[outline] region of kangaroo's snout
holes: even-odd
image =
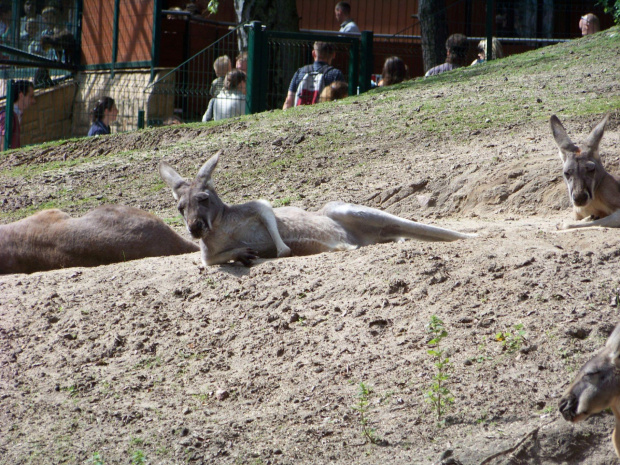
[[[206,225],[202,219],[198,218],[188,223],[188,229],[193,238],[199,239],[202,238],[204,232],[208,229]]]
[[[586,190],[582,190],[579,192],[573,192],[572,198],[573,202],[574,205],[580,207],[587,205],[591,198],[590,193]]]
[[[561,398],[558,405],[560,412],[566,421],[573,422],[576,415],[577,399],[572,393]]]

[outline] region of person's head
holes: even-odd
[[[323,89],[320,95],[319,101],[324,102],[331,101],[348,97],[348,83],[341,81],[335,81],[330,84]]]
[[[34,94],[34,85],[31,81],[25,80],[18,80],[13,83],[13,101],[16,106],[23,112],[36,102]]]
[[[467,39],[465,35],[457,33],[450,35],[446,41],[446,45],[447,55],[446,62],[449,63],[460,66],[463,66],[467,57],[468,45]]]
[[[404,81],[407,77],[408,71],[407,67],[402,59],[396,56],[386,58],[382,72],[382,86],[385,86],[398,83]]]
[[[215,73],[217,77],[222,77],[226,75],[231,69],[231,63],[230,58],[226,55],[224,55],[219,57],[214,61],[213,66]]]
[[[224,89],[231,91],[236,90],[245,93],[246,85],[246,74],[239,69],[233,69],[227,73],[224,82]]]
[[[58,19],[58,11],[54,6],[49,6],[44,8],[41,14],[44,23],[47,28],[51,28],[57,25]]]
[[[492,40],[492,56],[491,54],[492,59],[504,58],[503,49],[501,44],[497,38],[493,37]],[[478,47],[478,58],[482,60],[486,60],[487,54],[487,41],[488,40],[484,39],[479,42]]]
[[[36,36],[39,31],[39,21],[35,18],[29,18],[26,22],[25,29],[30,38],[36,37]]]
[[[236,68],[244,72],[245,73],[247,73],[247,67],[248,53],[245,51],[239,53],[236,58]]]
[[[169,126],[174,125],[183,124],[183,120],[178,116],[177,115],[173,115],[162,122],[163,126]]]
[[[105,96],[98,100],[95,105],[91,112],[91,118],[93,122],[101,121],[108,126],[111,122],[115,121],[118,115],[118,110],[116,106],[113,98]]]
[[[23,7],[24,8],[24,12],[27,17],[34,18],[36,15],[36,4],[34,0],[26,0]]]
[[[336,20],[341,23],[349,19],[351,14],[351,7],[349,3],[345,2],[338,2],[335,7],[335,12]]]
[[[314,61],[319,61],[329,63],[334,59],[335,53],[334,44],[327,42],[322,42],[318,41],[314,43],[312,54]]]
[[[595,14],[589,13],[580,18],[579,25],[581,30],[582,36],[593,34],[600,31],[600,24],[599,19]]]

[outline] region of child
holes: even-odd
[[[210,90],[210,95],[215,98],[223,88],[226,74],[231,70],[231,63],[230,58],[226,55],[224,55],[219,57],[215,60],[213,65],[215,73],[217,77],[212,83]]]

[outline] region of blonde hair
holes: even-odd
[[[503,49],[500,42],[497,38],[493,37],[492,40],[492,59],[496,59],[504,57]],[[478,46],[478,50],[484,53],[485,59],[486,61],[487,57],[487,41],[488,40],[484,39],[479,42]]]
[[[215,72],[217,77],[225,76],[227,72],[231,70],[231,63],[230,58],[226,55],[224,55],[219,57],[214,61],[213,66]]]

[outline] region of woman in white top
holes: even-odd
[[[214,98],[210,100],[207,110],[203,116],[202,121],[205,122],[213,120],[220,120],[232,117],[244,115],[246,112],[246,76],[244,72],[238,69],[234,69],[226,74],[223,90]]]

